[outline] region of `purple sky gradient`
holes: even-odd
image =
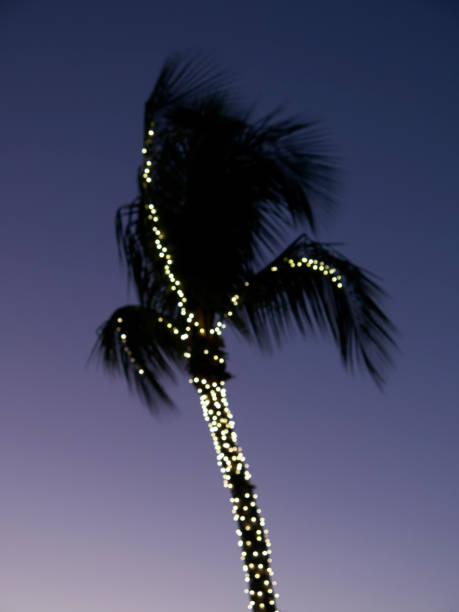
[[[180,411],[154,420],[124,385],[86,362],[99,324],[129,298],[114,242],[114,210],[134,197],[142,136],[143,105],[166,55],[189,48],[208,52],[234,76],[245,101],[257,101],[262,112],[284,102],[289,111],[322,121],[344,169],[340,208],[321,228],[320,239],[346,242],[345,253],[380,276],[390,296],[385,306],[400,329],[401,351],[383,394],[364,376],[344,372],[334,346],[326,339],[295,339],[276,355],[264,356],[229,335],[230,369],[237,376],[228,386],[229,399],[272,537],[274,569],[282,612],[459,612],[459,505],[458,298],[459,98],[459,3],[422,1],[286,2],[135,1],[127,3],[82,0],[77,4],[23,1],[4,3],[0,9],[1,86],[1,222],[2,334],[0,402],[0,612],[232,612],[246,609],[243,578],[229,504],[218,473],[209,435],[191,388],[184,382],[172,392]]]

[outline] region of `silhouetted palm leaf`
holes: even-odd
[[[306,235],[302,235],[267,266],[251,278],[249,286],[240,290],[240,305],[237,309],[235,324],[248,339],[258,342],[263,347],[268,347],[273,339],[280,343],[289,331],[298,330],[305,333],[317,330],[330,332],[340,348],[341,355],[345,364],[362,363],[378,384],[382,383],[382,371],[389,362],[389,349],[394,346],[393,336],[394,327],[377,304],[384,292],[368,273],[351,262],[329,245],[310,240]]]
[[[108,370],[123,373],[130,387],[135,389],[150,408],[156,408],[159,402],[172,403],[163,386],[162,379],[167,376],[170,380],[174,378],[174,369],[183,368],[184,364],[183,353],[183,346],[177,336],[168,329],[161,314],[153,310],[137,306],[126,306],[115,311],[110,318],[99,328],[98,339],[95,350],[101,357]]]
[[[186,106],[192,105],[204,97],[221,96],[227,94],[227,77],[221,72],[217,71],[207,58],[198,56],[187,58],[177,55],[171,57],[165,62],[156,82],[153,90],[145,105],[145,132],[160,119],[171,107],[179,105]]]

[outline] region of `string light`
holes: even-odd
[[[195,388],[199,396],[204,419],[208,424],[223,482],[224,487],[230,489],[233,519],[237,524],[238,545],[241,549],[241,558],[245,575],[244,579],[248,586],[245,591],[250,597],[248,609],[266,612],[278,612],[276,599],[278,595],[273,588],[278,584],[272,579],[271,556],[271,545],[265,525],[250,478],[249,466],[239,445],[233,416],[229,409],[224,380],[215,373],[205,377],[193,375],[189,381]],[[193,360],[193,347],[201,342],[199,353],[215,368],[224,367],[225,359],[222,351],[215,351],[215,336],[221,336],[226,326],[222,320],[209,329],[203,327],[195,313],[187,308],[187,297],[173,271],[173,259],[165,243],[166,235],[161,225],[159,213],[154,203],[150,202],[145,206],[158,257],[163,263],[162,270],[167,280],[170,291],[176,295],[178,311],[184,324],[160,316],[156,319],[185,344],[184,359]],[[283,264],[295,268],[306,267],[328,278],[338,290],[343,287],[342,277],[331,267],[322,261],[308,257],[298,259],[284,258],[283,262],[270,266],[270,271],[276,273]],[[151,175],[152,159],[152,140],[155,132],[153,122],[147,132],[142,152],[144,159],[142,175],[146,194],[153,179]],[[124,320],[119,316],[117,330],[125,351],[131,356],[126,332],[120,327]],[[230,299],[231,306],[234,310],[239,306],[241,298],[236,292]],[[139,375],[146,373],[132,355],[130,359]],[[229,308],[224,314],[224,318],[231,318],[235,312]],[[244,281],[244,287],[248,287],[250,282]],[[208,345],[202,350],[202,342]]]
[[[204,418],[208,424],[217,458],[217,463],[222,474],[224,487],[228,488],[233,492],[231,498],[233,518],[238,524],[236,534],[240,536],[238,543],[242,549],[241,559],[244,563],[245,581],[249,583],[251,591],[256,592],[257,596],[256,601],[251,600],[251,608],[268,610],[274,612],[276,608],[272,595],[274,591],[270,563],[271,548],[267,533],[263,528],[264,522],[256,501],[257,497],[250,482],[249,468],[234,429],[234,418],[229,409],[224,381],[210,381],[205,378],[194,377],[193,383],[201,391],[200,400]]]
[[[132,350],[128,347],[127,342],[127,334],[122,330],[121,325],[123,321],[122,317],[118,317],[117,320],[118,325],[115,330],[118,332],[121,342],[124,346],[123,345],[123,350],[129,355],[129,359],[130,363],[134,366],[137,372],[141,376],[143,376],[145,372],[143,368],[137,363],[136,359],[132,355]]]
[[[336,284],[337,289],[343,289],[342,275],[336,274],[336,269],[321,261],[313,258],[303,257],[296,260],[285,257],[283,262],[293,268],[304,266],[318,272],[322,273],[322,275],[326,277],[331,275],[331,281]],[[271,266],[270,271],[275,272],[280,269],[276,266]]]

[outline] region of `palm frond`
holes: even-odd
[[[270,203],[269,214],[282,219],[288,226],[295,226],[299,223],[307,223],[311,229],[315,229],[319,204],[329,206],[333,204],[337,180],[337,166],[330,153],[327,141],[316,123],[282,117],[278,111],[274,111],[251,125],[246,134],[247,147],[250,152],[256,153],[255,178],[260,174],[259,185],[263,184],[267,192],[263,196],[263,200]]]
[[[151,309],[129,305],[116,310],[112,315],[98,330],[98,340],[92,352],[99,355],[108,371],[124,374],[130,388],[135,389],[141,398],[152,411],[161,403],[173,404],[163,385],[163,378],[174,379],[174,369],[184,367],[183,345],[164,323],[163,319],[159,313]]]
[[[177,217],[187,217],[187,228],[193,219],[199,236],[209,229],[201,225],[211,222],[215,224],[215,217],[223,218],[245,250],[244,255],[253,261],[260,253],[260,249],[273,253],[284,238],[285,230],[306,222],[311,229],[315,228],[322,203],[332,204],[336,182],[336,165],[329,154],[326,141],[315,124],[278,118],[271,114],[256,122],[236,108],[217,108],[212,101],[204,107],[178,107],[169,113],[169,123],[154,136],[157,148],[152,158],[151,183],[147,193],[176,223]]]
[[[158,310],[169,318],[174,319],[177,314],[177,302],[167,289],[167,284],[164,279],[163,264],[157,256],[154,241],[155,236],[151,228],[151,214],[140,199],[132,203],[119,208],[116,215],[116,234],[120,257],[126,262],[129,278],[133,281],[141,305]]]
[[[189,106],[194,104],[203,97],[225,96],[229,95],[228,86],[228,78],[220,71],[216,70],[211,61],[206,57],[197,55],[186,57],[177,53],[166,60],[157,79],[153,90],[145,105],[145,135],[152,126],[156,124],[164,112],[175,106]]]
[[[384,293],[373,277],[367,272],[351,262],[329,245],[313,241],[303,234],[278,257],[249,280],[249,286],[240,290],[240,304],[235,314],[235,322],[241,333],[264,348],[270,347],[273,341],[280,343],[290,331],[298,330],[304,334],[317,331],[329,332],[337,343],[344,363],[351,366],[355,364],[363,365],[378,385],[383,384],[383,371],[390,362],[390,351],[395,345],[394,337],[395,328],[378,305]]]

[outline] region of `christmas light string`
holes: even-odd
[[[161,230],[158,210],[152,202],[145,206],[155,239],[154,243],[158,257],[163,261],[163,272],[168,281],[169,289],[177,295],[177,306],[182,319],[180,323],[169,321],[160,315],[156,319],[186,344],[185,359],[193,358],[192,335],[198,333],[206,348],[198,348],[215,368],[208,377],[196,376],[189,379],[199,394],[203,415],[208,425],[225,487],[230,489],[233,517],[237,525],[238,544],[240,548],[247,587],[245,591],[249,596],[249,609],[266,612],[277,612],[277,594],[274,588],[277,584],[273,579],[273,572],[271,568],[271,545],[250,477],[249,466],[239,445],[233,416],[229,409],[224,378],[220,373],[224,372],[225,358],[223,352],[215,348],[212,337],[221,336],[226,324],[221,320],[208,330],[202,326],[194,313],[187,308],[187,300],[180,281],[173,272],[173,259],[165,243],[165,233]],[[293,268],[307,267],[326,277],[340,290],[343,286],[342,279],[336,269],[317,259],[306,257],[296,260],[286,257],[280,264],[269,267],[271,272],[276,273],[281,265],[287,265]],[[147,132],[142,152],[144,159],[142,175],[144,188],[146,193],[151,182],[152,142],[154,135],[154,123]],[[144,375],[144,370],[137,362],[128,345],[127,332],[122,328],[123,318],[118,316],[116,329],[125,352],[139,375]],[[240,303],[240,296],[236,294],[230,298],[231,308],[224,314],[224,318],[230,318]],[[247,280],[243,286],[250,286]]]

